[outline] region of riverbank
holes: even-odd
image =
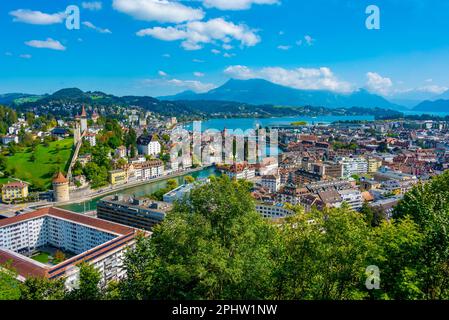
[[[128,189],[129,189],[156,182],[164,181],[175,178],[181,177],[192,174],[199,171],[210,168],[211,167],[197,167],[199,168],[191,169],[187,170],[168,175],[163,176],[149,180],[139,181],[129,183],[125,183],[120,185],[115,186],[111,186],[108,188],[104,188],[91,193],[81,198],[71,200],[63,202],[53,203],[53,205],[58,206],[62,206],[84,202],[94,197],[100,197]]]
[[[202,167],[165,176],[147,181],[143,181],[132,185],[129,184],[121,185],[119,189],[110,190],[112,189],[105,190],[100,193],[92,194],[81,199],[72,200],[68,202],[55,204],[57,206],[64,209],[80,213],[91,211],[96,209],[96,205],[99,200],[105,196],[119,192],[122,194],[126,195],[139,197],[148,195],[166,187],[167,180],[174,179],[180,184],[184,183],[184,176],[191,175],[196,178],[206,178],[214,174],[219,174],[215,167],[211,166],[206,168]]]

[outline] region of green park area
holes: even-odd
[[[9,178],[0,178],[0,185],[13,180],[12,178],[20,179],[30,183],[32,188],[43,190],[50,188],[52,179],[55,173],[59,170],[66,171],[72,151],[73,139],[68,138],[63,140],[49,142],[47,145],[42,144],[36,145],[34,152],[31,147],[17,147],[17,151],[12,155],[6,156],[6,171],[10,174]]]

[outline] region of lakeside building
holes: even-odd
[[[168,203],[141,198],[127,197],[120,195],[115,195],[102,198],[97,205],[97,217],[106,220],[140,229],[151,230],[153,226],[163,221],[168,213],[172,209],[172,205]]]
[[[236,163],[230,166],[231,167],[223,166],[219,166],[218,168],[222,173],[223,174],[227,175],[230,179],[243,180],[241,179],[248,180],[252,180],[255,178],[256,174],[255,169],[250,167],[246,162],[242,163]]]
[[[10,203],[16,200],[28,198],[28,183],[21,181],[15,181],[6,184],[2,186],[2,202],[6,203]]]
[[[102,283],[106,283],[112,280],[117,280],[124,277],[123,261],[125,250],[133,244],[138,233],[136,229],[57,208],[53,207],[41,209],[14,217],[0,220],[0,264],[4,264],[10,261],[13,268],[17,271],[19,280],[23,281],[29,277],[44,277],[50,279],[58,279],[63,278],[68,289],[73,289],[79,279],[79,270],[78,265],[83,262],[93,265],[100,274]],[[56,264],[49,256],[48,262],[39,262],[32,258],[42,253],[56,250],[60,251],[71,257]]]

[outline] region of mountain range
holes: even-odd
[[[257,105],[266,104],[288,106],[309,106],[333,108],[345,108],[356,107],[394,109],[402,108],[400,106],[391,102],[380,96],[361,89],[351,93],[340,93],[324,90],[304,90],[296,89],[272,83],[268,81],[260,79],[240,80],[231,79],[223,85],[217,88],[205,93],[198,94],[191,91],[186,91],[176,95],[172,96],[159,97],[160,100],[167,100],[171,101],[182,100],[205,100],[228,101],[235,101]]]
[[[0,104],[5,104],[28,110],[43,108],[50,110],[55,110],[63,114],[73,114],[73,109],[78,109],[81,104],[87,104],[93,107],[138,106],[144,109],[165,115],[174,114],[189,116],[216,114],[228,115],[241,113],[247,115],[254,114],[264,116],[275,115],[298,114],[298,108],[304,108],[347,109],[355,108],[376,109],[386,109],[398,111],[411,110],[403,107],[394,100],[390,101],[383,97],[369,92],[363,88],[351,93],[340,93],[324,90],[302,90],[278,85],[262,79],[240,80],[231,79],[223,85],[205,93],[196,93],[192,91],[187,91],[171,96],[166,96],[155,98],[148,96],[125,96],[121,97],[97,91],[91,92],[84,92],[77,88],[70,88],[62,89],[52,94],[37,95],[14,93],[0,95]],[[435,101],[427,100],[417,104],[412,110],[422,112],[449,112],[449,91],[437,96]]]

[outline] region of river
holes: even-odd
[[[161,180],[154,182],[148,182],[148,184],[138,186],[118,191],[113,192],[112,194],[117,193],[127,195],[134,195],[138,197],[147,195],[152,194],[162,188],[166,187],[167,180],[172,179],[177,180],[178,184],[184,184],[184,176],[180,176],[176,178],[168,178],[165,180]],[[96,210],[96,206],[98,201],[106,195],[101,195],[103,196],[93,198],[89,200],[84,202],[76,203],[60,206],[60,208],[80,213]],[[185,175],[190,175],[196,178],[206,178],[212,175],[219,175],[219,172],[214,167],[210,167],[199,171]]]

